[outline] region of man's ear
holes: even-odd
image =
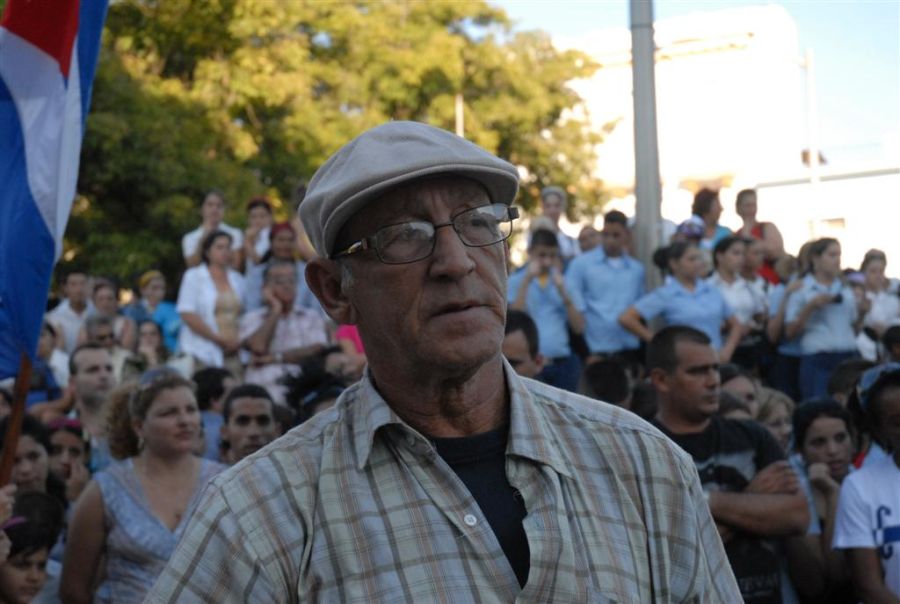
[[[546,364],[546,360],[544,356],[539,352],[535,355],[534,360],[539,372],[543,370]]]
[[[655,368],[650,371],[648,376],[651,383],[656,391],[660,393],[669,393],[669,385],[668,381],[669,373],[661,368]]]
[[[342,270],[340,264],[333,260],[320,258],[316,258],[309,261],[305,270],[305,275],[308,286],[329,316],[339,324],[355,325],[357,321],[356,313],[342,285]]]

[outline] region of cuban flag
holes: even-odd
[[[101,34],[108,0],[9,0],[0,22],[0,379],[16,375],[23,351],[34,360],[53,267],[62,252],[62,239],[76,191],[80,149],[98,55]]]

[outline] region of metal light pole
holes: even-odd
[[[633,101],[634,115],[635,182],[636,214],[634,233],[636,257],[647,267],[646,282],[648,289],[658,286],[660,282],[658,271],[652,269],[652,254],[661,242],[661,191],[657,132],[654,69],[655,45],[653,27],[653,0],[630,0],[630,24],[632,36]]]

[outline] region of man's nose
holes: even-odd
[[[435,248],[431,265],[431,273],[438,276],[447,276],[453,278],[459,278],[472,271],[475,267],[475,263],[469,255],[469,248],[463,242],[451,225],[446,225],[446,228],[440,228],[435,233]]]

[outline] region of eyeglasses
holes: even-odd
[[[861,404],[865,409],[868,405],[872,389],[881,379],[881,378],[894,373],[900,372],[900,363],[890,362],[872,368],[864,372],[860,378],[857,387],[857,393]]]
[[[469,247],[485,247],[508,239],[512,230],[512,221],[519,216],[517,208],[501,204],[491,204],[466,210],[453,216],[450,222],[438,224],[422,221],[414,221],[391,225],[381,228],[372,235],[355,242],[345,249],[331,255],[334,259],[370,249],[374,249],[380,261],[386,264],[403,264],[416,262],[428,257],[434,252],[436,241],[436,233],[438,229],[447,226],[452,226],[462,242]]]

